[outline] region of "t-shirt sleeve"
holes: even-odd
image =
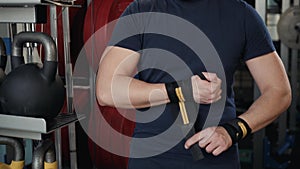
[[[128,49],[135,51],[140,51],[142,48],[141,27],[138,22],[138,16],[135,14],[139,13],[138,7],[138,3],[139,2],[135,1],[129,5],[118,20],[115,26],[110,40],[108,44],[110,46],[116,46]]]
[[[246,61],[253,58],[266,54],[270,53],[276,50],[274,46],[270,35],[266,27],[264,22],[254,8],[249,5],[246,5],[245,16],[245,37],[246,41],[245,46],[243,60]]]

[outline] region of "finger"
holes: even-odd
[[[211,142],[206,142],[208,141],[204,142],[200,142],[202,143],[198,142],[198,146],[202,148],[206,148],[209,144]]]
[[[222,90],[221,89],[217,91],[215,92],[217,93],[212,94],[211,99],[212,102],[215,102],[219,100],[220,99],[221,99]]]
[[[215,102],[219,101],[222,97],[223,96],[218,96],[220,97],[216,98],[214,102]]]
[[[214,94],[209,97],[211,98],[203,99],[202,98],[201,104],[211,104],[218,101],[222,98],[222,96],[218,94],[219,95],[216,94]]]
[[[207,135],[207,134],[208,133],[204,133],[203,135],[203,137],[200,141],[199,139],[198,145],[202,148],[204,148],[209,144],[210,144],[212,140],[210,140],[210,135]],[[204,134],[206,134],[205,136]]]
[[[217,95],[220,96],[221,96],[222,93],[222,89],[219,90]]]
[[[217,127],[209,127],[211,128],[207,128],[203,130],[200,132],[202,137],[199,141],[199,145],[202,144],[200,145],[205,145],[205,146],[211,142],[211,138],[213,135],[216,128]]]
[[[190,78],[192,78],[192,81],[200,77],[196,76],[198,75],[194,75]]]
[[[213,91],[216,91],[221,89],[221,80],[219,80],[221,79],[217,80],[217,82],[211,82],[211,87]]]
[[[203,72],[202,73],[208,81],[213,82],[217,82],[218,80],[218,78],[216,74],[215,73]]]
[[[192,76],[191,81],[192,79],[192,85],[193,95],[194,101],[198,102],[199,98],[198,100],[199,97],[198,96],[199,91],[197,81],[199,77],[197,75],[193,75],[195,76]]]
[[[205,100],[204,100],[200,103],[203,104],[212,104],[214,101],[211,99],[207,99]]]
[[[208,81],[208,80],[203,73],[199,73],[201,74],[198,74],[198,76],[201,80],[205,80]]]
[[[214,142],[209,142],[211,143],[207,145],[205,149],[207,153],[212,153],[213,151],[219,147],[219,145],[218,144],[214,144]]]
[[[203,136],[201,132],[198,132],[198,133],[194,135],[186,141],[185,146],[186,149],[189,149],[190,147],[191,146],[203,139]]]
[[[226,150],[224,147],[218,146],[220,147],[218,147],[212,151],[212,153],[214,156],[218,156],[219,155]]]

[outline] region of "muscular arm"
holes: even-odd
[[[108,47],[104,53],[99,65],[96,83],[96,93],[99,104],[103,106],[112,106],[122,108],[142,108],[164,104],[170,102],[164,83],[159,83],[155,84],[151,83],[147,83],[133,78],[140,58],[140,54],[131,50],[119,47]],[[193,94],[194,100],[198,103],[208,104],[219,100],[221,96],[221,81],[215,73],[207,73],[202,74],[210,81],[202,80],[196,75],[190,77],[192,81]]]
[[[276,119],[279,115],[287,109],[290,104],[291,100],[291,91],[288,79],[285,70],[281,61],[279,57],[276,52],[274,52],[250,60],[246,62],[247,65],[259,88],[261,95],[250,107],[245,113],[239,116],[246,121],[252,130],[254,132],[266,126]],[[207,152],[217,156],[228,149],[232,145],[232,141],[229,135],[226,130],[222,127],[210,127],[199,132],[192,137],[186,142],[185,147],[188,148],[192,145],[198,142],[199,146],[206,149]]]
[[[136,52],[124,48],[116,47],[108,47],[105,53],[99,64],[99,68],[97,76],[96,85],[96,93],[99,104],[105,106],[111,106],[125,108],[141,108],[168,103],[169,101],[167,93],[164,84],[152,84],[141,81],[133,78],[136,68],[138,62],[140,58],[140,54]]]
[[[252,59],[246,62],[247,65],[253,77],[259,88],[261,95],[251,106],[245,113],[240,116],[240,118],[244,119],[249,125],[253,132],[254,132],[266,126],[276,119],[279,115],[287,109],[290,104],[291,100],[291,91],[289,82],[283,65],[277,53],[273,52],[263,56]]]

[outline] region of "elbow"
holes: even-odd
[[[114,102],[112,100],[111,89],[109,81],[101,78],[98,78],[102,76],[98,76],[97,80],[96,81],[96,91],[95,91],[97,103],[101,106],[115,106],[111,104]]]
[[[114,106],[112,103],[111,98],[112,98],[109,93],[110,92],[108,92],[104,90],[96,90],[96,95],[97,101],[100,106]]]
[[[290,90],[286,92],[285,97],[286,106],[285,109],[288,109],[289,105],[290,106],[292,102],[292,94],[291,90]]]
[[[97,92],[96,97],[97,97],[97,101],[100,106],[115,106],[113,103],[112,98],[110,94],[111,93],[105,92]]]
[[[283,112],[287,110],[291,104],[292,100],[292,93],[290,87],[287,87],[281,91],[281,103],[283,111]]]
[[[108,101],[107,100],[109,99],[105,99],[108,97],[104,95],[106,94],[102,94],[101,92],[97,92],[96,96],[98,104],[101,106],[108,106]]]

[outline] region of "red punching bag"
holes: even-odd
[[[111,29],[107,29],[107,31],[102,31],[95,34],[99,29],[106,30],[105,25],[119,17],[125,9],[133,0],[93,0],[88,7],[85,19],[84,30],[84,41],[87,42],[91,37],[94,38],[92,45],[93,50],[86,49],[86,56],[94,59],[88,58],[90,64],[96,72],[100,58],[100,57],[103,52],[110,37]],[[107,151],[100,147],[91,140],[89,140],[89,147],[92,160],[97,168],[114,169],[123,169],[127,168],[128,158],[119,156],[111,153]],[[124,135],[130,136],[133,134],[133,130],[135,126],[135,123],[125,118],[119,113],[117,109],[110,107],[102,107],[97,105],[100,110],[102,115],[107,123],[114,129],[118,132]],[[118,144],[120,140],[116,141],[116,137],[113,136],[113,134],[106,130],[103,124],[103,119],[97,119],[92,113],[90,116],[90,128],[96,129],[97,133],[99,133],[95,138],[101,140],[101,142],[106,143],[112,144],[115,148],[120,149],[123,151],[129,151],[129,144],[128,140],[124,140],[122,144]],[[125,113],[133,115],[135,113],[132,111],[125,111]],[[124,111],[122,114],[124,115]]]

